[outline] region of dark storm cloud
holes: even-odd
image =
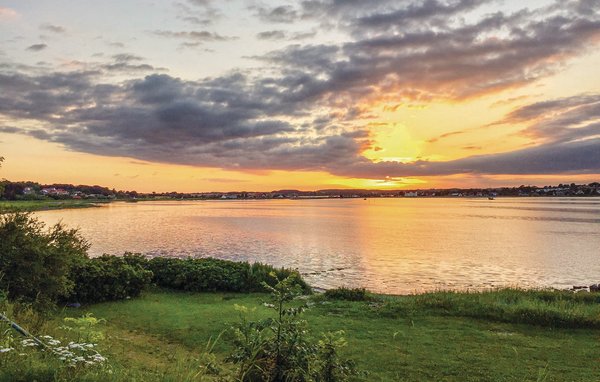
[[[11,126],[0,126],[0,132],[3,133],[17,133],[21,132],[21,129]]]
[[[49,45],[42,43],[38,43],[40,44],[33,44],[26,48],[26,50],[36,52],[46,49],[48,46]]]
[[[450,17],[470,11],[483,4],[492,3],[494,0],[456,0],[452,1],[426,0],[373,0],[369,1],[353,0],[307,0],[301,2],[298,12],[299,16],[304,19],[313,19],[320,20],[323,25],[330,26],[335,25],[347,28],[357,34],[370,32],[364,28],[378,29],[389,33],[395,30],[418,27],[427,28],[433,26],[444,26]]]
[[[388,12],[379,12],[357,17],[350,22],[356,27],[366,27],[372,29],[376,29],[389,30],[390,26],[401,26],[401,28],[406,28],[407,24],[413,26],[426,24],[443,26],[448,17],[474,9],[490,1],[486,0],[472,0],[446,1],[426,0],[426,1],[410,3],[405,7]]]
[[[509,15],[498,13],[487,16],[475,23],[437,31],[408,29],[399,34],[379,33],[341,45],[295,45],[270,54],[271,61],[290,68],[297,67],[300,73],[309,73],[324,80],[313,82],[314,92],[350,92],[354,96],[363,94],[371,88],[378,87],[381,94],[390,93],[412,99],[450,98],[462,99],[527,84],[556,72],[564,61],[590,48],[600,37],[600,18],[595,14],[590,15],[557,13],[541,19],[537,17],[526,17],[528,10]],[[390,30],[403,24],[392,17],[388,22]],[[312,92],[305,87],[306,94]]]
[[[519,108],[508,114],[502,122],[507,123],[521,122],[535,119],[567,110],[573,108],[589,105],[594,105],[598,106],[600,102],[600,95],[579,95],[576,96],[558,99],[543,101],[535,103]]]
[[[565,142],[585,139],[596,136],[600,136],[600,95],[585,95],[583,96],[565,98],[553,101],[551,107],[549,102],[543,102],[524,107],[519,109],[507,116],[507,120],[522,118],[524,114],[529,116],[533,111],[536,116],[536,122],[525,129],[521,134],[538,140],[550,142]]]
[[[356,162],[343,167],[330,169],[333,174],[356,177],[377,178],[404,176],[428,176],[462,174],[513,174],[517,175],[532,174],[583,173],[600,173],[600,139],[596,139],[564,143],[549,144],[500,154],[482,155],[446,162],[436,162],[420,161],[405,164],[393,162],[384,162],[374,163],[361,159]]]
[[[599,112],[594,103],[581,102],[564,114],[580,131],[575,140],[573,134],[535,147],[500,154],[477,156],[446,162],[419,161],[412,163],[383,162],[373,163],[361,156],[361,152],[371,146],[366,129],[334,133],[327,130],[318,137],[308,135],[282,119],[278,111],[284,106],[286,97],[260,86],[241,74],[197,82],[185,81],[165,75],[153,75],[117,86],[92,84],[93,73],[66,76],[59,74],[34,78],[23,76],[0,76],[0,87],[10,90],[0,96],[0,112],[7,116],[45,121],[49,127],[44,130],[20,130],[25,134],[64,144],[75,150],[105,155],[128,156],[144,160],[239,169],[319,170],[338,175],[379,179],[386,177],[445,175],[461,173],[514,174],[552,173],[571,171],[587,172],[600,171],[600,140],[594,137],[599,133],[597,120]],[[541,129],[553,127],[551,119],[548,125],[531,127]]]
[[[527,84],[555,73],[568,59],[596,47],[600,38],[599,3],[567,1],[558,6],[508,13],[499,12],[465,20],[462,15],[484,3],[476,0],[438,1],[331,0],[302,2],[298,7],[255,8],[259,17],[272,22],[292,22],[301,18],[325,19],[350,32],[352,39],[344,43],[311,45],[294,44],[257,58],[270,67],[258,72],[240,72],[194,81],[154,74],[113,85],[102,78],[109,71],[155,70],[140,57],[126,53],[113,56],[111,62],[93,66],[87,71],[38,75],[0,71],[0,114],[8,118],[34,120],[44,127],[19,132],[66,145],[73,150],[103,155],[126,156],[142,160],[236,169],[320,170],[343,176],[379,179],[398,177],[461,174],[537,174],[568,172],[600,172],[599,114],[598,95],[583,95],[534,104],[512,111],[501,123],[525,123],[523,134],[534,139],[536,146],[505,153],[475,156],[446,162],[372,162],[361,155],[364,150],[376,149],[369,135],[369,111],[362,107],[363,100],[391,98],[396,102],[441,99],[459,100]],[[210,31],[152,31],[160,37],[179,39],[190,45],[232,39]],[[203,8],[211,3],[198,0],[195,6]],[[261,37],[281,37],[274,30]]]

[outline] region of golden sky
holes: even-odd
[[[6,157],[0,175],[11,180],[32,180],[44,183],[98,184],[123,190],[154,191],[268,191],[278,189],[488,187],[506,185],[590,182],[600,178],[600,4],[587,1],[531,1],[525,9],[516,1],[455,0],[426,2],[376,0],[368,7],[361,3],[313,2],[311,7],[302,2],[255,3],[182,0],[145,6],[140,0],[122,4],[83,2],[40,2],[34,6],[11,0],[0,7],[0,103],[0,156]]]

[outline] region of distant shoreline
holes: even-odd
[[[293,201],[312,200],[355,200],[386,199],[401,199],[405,200],[424,199],[477,200],[488,200],[487,196],[437,196],[393,197],[309,197],[265,198],[258,199],[252,198],[229,198],[225,199],[219,198],[215,199],[203,198],[187,198],[183,199],[175,198],[142,198],[138,199],[96,200],[75,200],[71,199],[59,200],[17,200],[19,201],[6,200],[0,201],[0,212],[23,211],[29,212],[55,210],[71,209],[94,208],[101,207],[113,203],[161,202],[187,202],[210,201],[215,202],[219,201],[226,202],[242,201],[246,202],[259,201],[268,201],[289,200]],[[508,199],[593,199],[600,198],[600,195],[570,196],[556,196],[545,195],[541,196],[494,196],[494,200]]]
[[[76,209],[100,207],[104,204],[110,203],[110,201],[102,200],[77,200],[69,199],[67,200],[24,200],[14,201],[10,200],[4,201],[0,201],[0,212],[24,211],[27,212],[53,210]]]

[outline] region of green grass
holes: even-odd
[[[83,208],[96,207],[100,204],[108,203],[111,201],[103,200],[75,200],[71,199],[63,200],[55,200],[49,199],[47,200],[37,200],[5,201],[0,201],[0,212],[5,211],[30,211],[49,210],[62,209]]]
[[[312,335],[317,336],[324,331],[345,330],[348,343],[343,354],[357,360],[359,367],[370,372],[364,381],[598,381],[600,374],[599,294],[572,294],[557,292],[529,292],[505,290],[486,293],[436,293],[414,296],[382,297],[375,301],[332,301],[319,297],[313,298],[315,305],[304,314]],[[108,335],[103,352],[110,359],[115,371],[112,377],[116,380],[183,380],[209,340],[214,339],[238,319],[234,304],[257,308],[250,315],[251,319],[267,317],[271,312],[260,304],[267,296],[257,294],[191,293],[154,290],[136,299],[65,310],[50,325],[58,326],[61,316],[78,316],[88,312],[107,320],[104,329]],[[214,350],[221,361],[231,349],[225,334],[218,341]],[[534,325],[532,316],[540,320]]]
[[[568,291],[503,289],[489,292],[439,292],[410,296],[385,298],[379,311],[381,315],[392,317],[405,317],[413,315],[436,315],[456,317],[466,317],[500,322],[517,323],[559,328],[593,328],[600,329],[600,293],[573,293]]]

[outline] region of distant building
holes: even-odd
[[[63,189],[51,187],[52,188],[45,188],[41,190],[41,192],[43,195],[54,196],[68,196],[69,194],[69,192]]]

